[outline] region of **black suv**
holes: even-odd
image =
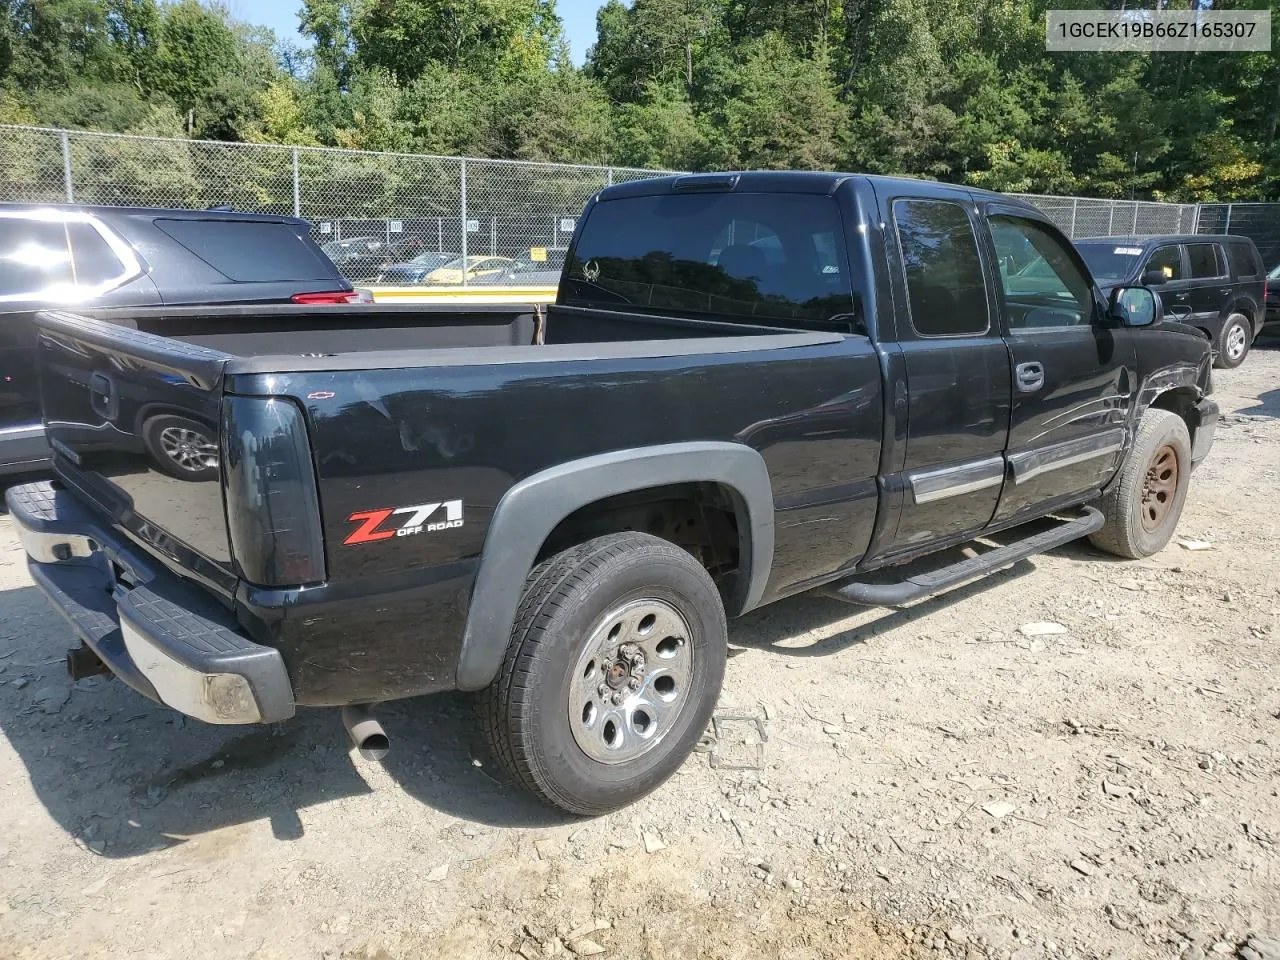
[[[62,304],[80,309],[217,304],[304,303],[349,303],[363,299],[312,241],[306,221],[280,216],[229,212],[94,206],[0,204],[0,474],[42,467],[48,458],[36,387],[34,311]]]
[[[1167,317],[1199,328],[1214,344],[1216,367],[1233,368],[1243,363],[1253,341],[1265,322],[1265,276],[1261,258],[1253,241],[1246,237],[1221,235],[1174,235],[1141,237],[1106,237],[1077,240],[1075,244],[1104,291],[1113,286],[1139,283],[1156,287],[1161,296]]]

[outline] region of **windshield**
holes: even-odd
[[[1095,280],[1102,282],[1119,280],[1129,276],[1136,262],[1143,255],[1142,247],[1118,243],[1114,239],[1104,241],[1079,241],[1075,245],[1088,266]]]
[[[491,259],[492,258],[481,256],[468,256],[466,259],[466,267],[473,268]],[[456,257],[444,265],[444,268],[449,269],[461,270],[464,265],[462,257]]]
[[[416,266],[437,266],[449,263],[459,258],[453,253],[428,252],[417,255],[409,262]]]
[[[566,250],[544,248],[531,250],[515,258],[515,269],[522,272],[537,271],[560,271],[564,265]]]
[[[373,250],[382,245],[378,241],[368,238],[353,238],[345,240],[332,241],[323,245],[321,249],[328,255],[332,256],[337,253],[361,253]]]

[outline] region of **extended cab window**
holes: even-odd
[[[1218,248],[1216,244],[1210,243],[1193,243],[1187,245],[1188,259],[1191,277],[1199,279],[1220,277],[1225,274],[1225,265],[1219,262]]]
[[[980,334],[987,330],[989,323],[987,294],[975,236],[967,212],[958,202],[906,199],[893,203],[894,217],[902,253],[912,325],[919,335],[929,337]]]
[[[1178,245],[1174,244],[1159,247],[1153,252],[1146,265],[1143,272],[1155,270],[1163,273],[1167,281],[1184,279],[1180,249]]]
[[[1009,325],[1014,329],[1050,328],[1085,325],[1091,322],[1093,306],[1092,283],[1071,257],[1063,240],[1043,225],[1032,220],[999,215],[990,217],[990,228],[999,261]],[[1024,265],[1011,270],[1012,252],[1031,251]]]
[[[834,197],[802,194],[701,193],[617,198],[595,203],[582,229],[561,286],[563,301],[573,305],[620,307],[642,311],[692,313],[725,320],[746,319],[812,329],[856,330],[854,300],[840,216]]]

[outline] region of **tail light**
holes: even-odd
[[[292,302],[300,304],[325,304],[330,305],[368,303],[374,302],[368,291],[357,289],[350,291],[334,291],[299,293],[291,297]]]
[[[221,437],[227,520],[233,557],[244,579],[259,586],[287,586],[324,581],[326,570],[317,488],[302,410],[288,399],[228,396],[224,398]]]

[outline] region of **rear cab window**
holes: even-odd
[[[204,262],[229,279],[240,282],[298,281],[336,279],[333,265],[321,256],[287,223],[244,220],[156,219],[155,225]]]
[[[850,275],[842,221],[836,200],[828,195],[730,192],[621,197],[594,204],[570,255],[561,290],[562,303],[659,313],[676,311],[722,321],[751,322],[804,329],[861,332]]]

